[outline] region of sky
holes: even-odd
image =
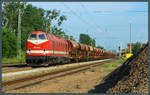
[[[87,34],[91,37],[96,40],[96,45],[98,46],[99,45],[104,47],[105,49],[110,50],[114,50],[118,51],[118,47],[121,46],[122,49],[126,48],[130,38],[130,23],[131,25],[131,39],[132,43],[140,42],[145,43],[148,41],[148,3],[146,2],[28,2],[31,4],[37,7],[42,8],[46,10],[50,10],[55,9],[60,10],[61,14],[66,16],[67,20],[63,22],[62,27],[66,34],[71,35],[72,35],[78,43],[79,39],[79,35],[82,33]]]

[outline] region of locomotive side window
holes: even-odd
[[[45,40],[46,39],[46,35],[42,34],[38,34],[38,39],[41,40]]]
[[[31,34],[29,38],[29,40],[36,40],[36,34]]]
[[[53,41],[54,43],[54,48],[55,46],[55,41]]]

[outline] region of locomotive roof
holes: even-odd
[[[34,31],[30,33],[42,33],[47,34],[45,32],[41,31]]]
[[[50,33],[51,37],[53,37],[53,39],[60,41],[61,40],[62,41],[66,41],[66,39],[56,36],[52,34],[51,35]]]
[[[52,34],[41,31],[34,31],[30,33],[40,33],[47,34],[51,35],[52,38],[56,40],[61,40],[65,41],[65,39],[54,35]]]

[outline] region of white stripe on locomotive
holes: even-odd
[[[49,40],[26,40],[36,45],[38,45],[48,41]]]
[[[58,51],[49,51],[37,50],[30,50],[32,51],[27,50],[26,53],[44,53],[45,51],[46,54],[50,54],[48,53],[53,54],[68,54],[68,52]]]

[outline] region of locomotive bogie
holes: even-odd
[[[55,56],[27,56],[26,58],[26,62],[29,66],[40,65],[47,65],[58,64],[62,63],[60,64],[69,63],[69,59],[67,57]]]

